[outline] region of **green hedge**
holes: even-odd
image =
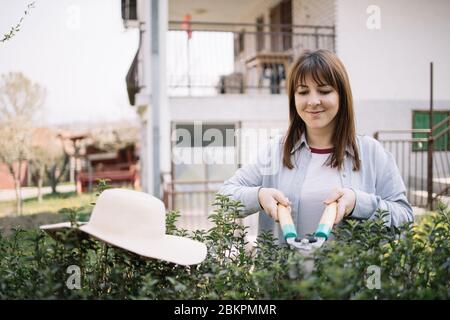
[[[0,299],[217,299],[450,299],[450,212],[442,203],[437,212],[424,218],[420,223],[406,225],[399,229],[386,228],[382,222],[384,212],[377,212],[377,219],[368,221],[349,220],[335,230],[335,240],[329,242],[309,257],[304,257],[291,248],[275,246],[271,233],[258,236],[256,249],[251,252],[246,251],[245,228],[237,223],[242,205],[223,196],[217,196],[215,204],[217,209],[211,216],[216,225],[208,231],[198,231],[192,234],[174,227],[179,212],[170,212],[167,216],[167,230],[169,234],[185,236],[204,242],[208,248],[208,258],[198,266],[185,267],[155,260],[142,260],[121,250],[90,239],[80,239],[75,231],[67,231],[64,242],[55,241],[44,233],[36,230],[15,230],[12,236],[0,239]],[[81,289],[68,289],[67,282],[72,273],[67,268],[72,265],[80,266]],[[76,209],[67,209],[72,221],[78,219]],[[381,282],[375,283],[377,273],[372,268],[378,268]]]

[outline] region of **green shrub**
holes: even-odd
[[[313,254],[307,257],[288,247],[275,246],[273,236],[269,233],[262,234],[258,237],[255,250],[249,252],[246,240],[246,228],[238,223],[243,205],[224,196],[217,195],[215,203],[217,209],[210,217],[215,224],[209,231],[197,231],[191,234],[174,226],[180,213],[171,211],[167,215],[167,234],[185,236],[204,242],[208,248],[207,259],[201,265],[186,267],[155,260],[143,260],[122,250],[88,238],[84,238],[74,230],[64,232],[64,241],[56,241],[43,232],[35,230],[26,231],[17,229],[9,238],[0,238],[0,299],[206,299],[450,299],[450,212],[442,204],[437,212],[425,218],[418,224],[408,224],[399,229],[389,229],[382,223],[385,212],[379,212],[376,219],[368,221],[348,220],[335,230],[335,240],[328,242]],[[71,275],[67,268],[72,265],[79,266],[81,273],[80,289],[69,289],[66,283]],[[370,266],[380,268],[380,287],[369,289],[368,284]],[[63,212],[74,224],[79,219],[77,209],[67,209]]]

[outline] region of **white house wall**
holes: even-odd
[[[434,61],[434,110],[450,110],[450,61],[449,57],[450,47],[450,1],[446,0],[425,1],[421,0],[379,0],[375,2],[370,0],[336,0],[336,43],[337,53],[345,65],[349,75],[353,93],[358,133],[372,135],[379,130],[402,129],[412,129],[413,110],[428,110],[430,93],[430,62]],[[376,5],[375,9],[380,11],[380,29],[367,28],[367,21],[374,13],[369,5]],[[426,170],[420,174],[420,168],[426,165],[426,158],[423,162],[418,159],[417,168],[414,160],[411,167],[412,176],[426,177]],[[415,154],[411,153],[409,158],[414,159]],[[444,172],[449,175],[449,166]],[[435,153],[439,157],[443,156],[439,153]]]
[[[267,95],[262,94],[258,95],[226,95],[211,97],[170,97],[169,116],[172,121],[221,121],[225,122],[242,121],[279,121],[288,119],[288,100],[286,95]]]
[[[140,150],[140,169],[141,183],[144,190],[152,191],[152,181],[149,181],[149,177],[152,176],[153,164],[153,158],[151,154],[152,140],[152,136],[153,132],[149,130],[149,124],[145,123],[148,118],[148,111],[152,110],[150,105],[152,68],[151,67],[151,27],[150,23],[151,5],[151,1],[143,0],[137,0],[138,12],[138,18],[142,24],[139,25],[140,31],[140,49],[138,53],[138,70],[140,91],[136,96],[136,109],[140,114],[142,125],[142,146]],[[170,121],[168,117],[168,110],[167,87],[163,84],[158,91],[161,98],[159,101],[160,147],[159,153],[160,157],[160,171],[165,172],[170,171],[170,149],[164,146],[170,144]],[[159,1],[158,13],[160,17],[159,29],[162,30],[159,37],[159,66],[161,74],[159,78],[162,83],[166,83],[166,37],[161,34],[165,34],[168,27],[168,13],[167,0],[163,1]]]
[[[430,88],[429,67],[430,60],[434,62],[434,95],[436,109],[450,109],[450,61],[449,57],[450,47],[450,1],[446,0],[425,1],[421,0],[379,0],[375,2],[368,0],[337,0],[336,9],[336,39],[337,53],[346,66],[351,82],[355,104],[359,132],[369,134],[381,129],[410,129],[412,124],[412,109],[427,109],[429,105]],[[381,18],[380,29],[368,29],[367,22],[369,15],[366,11],[371,4],[376,4],[380,8]]]
[[[335,0],[292,0],[293,14],[293,25],[313,25],[330,26],[334,26],[335,22]]]

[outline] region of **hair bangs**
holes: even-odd
[[[332,70],[328,64],[317,56],[311,55],[305,58],[298,66],[298,71],[296,75],[296,79],[297,86],[301,85],[305,85],[307,77],[311,77],[314,82],[319,86],[329,85],[337,90],[338,88],[336,78]]]

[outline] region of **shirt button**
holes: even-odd
[[[342,177],[345,178],[346,176],[346,174],[342,174]]]

